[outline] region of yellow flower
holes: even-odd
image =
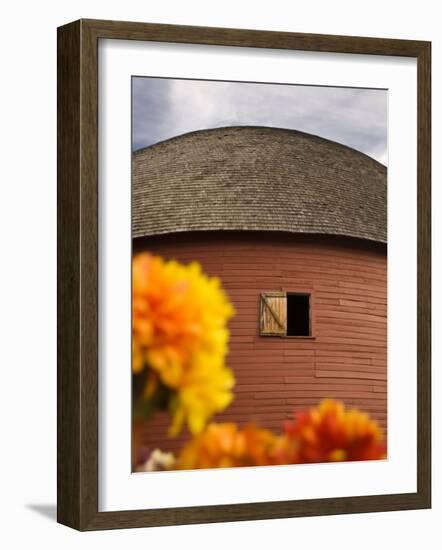
[[[203,273],[199,264],[194,262],[186,266],[174,261],[166,261],[143,252],[133,259],[133,355],[132,368],[135,375],[146,369],[154,369],[163,385],[175,392],[170,405],[173,417],[171,432],[177,434],[185,421],[192,433],[199,433],[212,415],[224,409],[232,400],[233,374],[224,364],[229,334],[226,324],[234,311],[217,278],[209,278]]]
[[[175,465],[176,469],[197,469],[231,467],[266,465],[274,463],[273,454],[278,445],[280,438],[268,430],[249,425],[241,429],[234,423],[226,423],[218,424],[212,423],[207,426],[206,430],[184,446],[179,453]]]

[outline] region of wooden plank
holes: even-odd
[[[316,369],[319,370],[325,370],[323,371],[331,370],[335,371],[338,370],[342,372],[350,371],[361,372],[386,372],[386,362],[382,363],[384,364],[379,365],[342,363],[316,363]]]
[[[261,335],[285,335],[287,323],[287,299],[285,293],[270,292],[261,293],[260,312],[260,331]]]
[[[353,370],[345,372],[340,371],[328,370],[315,370],[315,375],[320,378],[338,378],[353,379],[353,383],[355,379],[376,380],[387,380],[387,374],[383,372],[376,373],[371,371],[369,372],[362,372]]]
[[[282,398],[305,397],[312,397],[318,400],[325,398],[336,398],[340,399],[349,398],[353,398],[375,399],[377,394],[372,391],[348,391],[344,389],[331,390],[330,388],[324,388],[324,391],[319,391],[310,389],[296,390],[298,389],[287,390],[283,390],[275,392],[269,391],[256,392],[253,397],[256,399],[273,399]]]

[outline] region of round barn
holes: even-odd
[[[228,365],[234,370],[236,381],[234,402],[222,413],[216,416],[215,421],[256,422],[271,429],[280,430],[282,422],[298,410],[312,406],[325,397],[333,397],[369,412],[386,430],[387,410],[387,236],[386,167],[364,154],[340,144],[302,132],[278,128],[241,126],[204,130],[185,134],[134,152],[132,223],[134,253],[144,250],[186,263],[198,259],[206,273],[219,277],[236,310],[236,316],[229,322],[230,334]],[[160,414],[146,425],[143,442],[166,450],[178,448],[187,434],[173,441],[165,435],[169,419]]]

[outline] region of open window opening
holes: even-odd
[[[311,333],[310,328],[310,296],[307,294],[287,294],[287,319],[286,336],[310,336]]]

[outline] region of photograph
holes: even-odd
[[[293,465],[376,460],[388,460],[387,445],[387,240],[388,90],[382,89],[131,76],[132,151],[131,196],[132,282],[132,439],[132,473],[202,469]]]

